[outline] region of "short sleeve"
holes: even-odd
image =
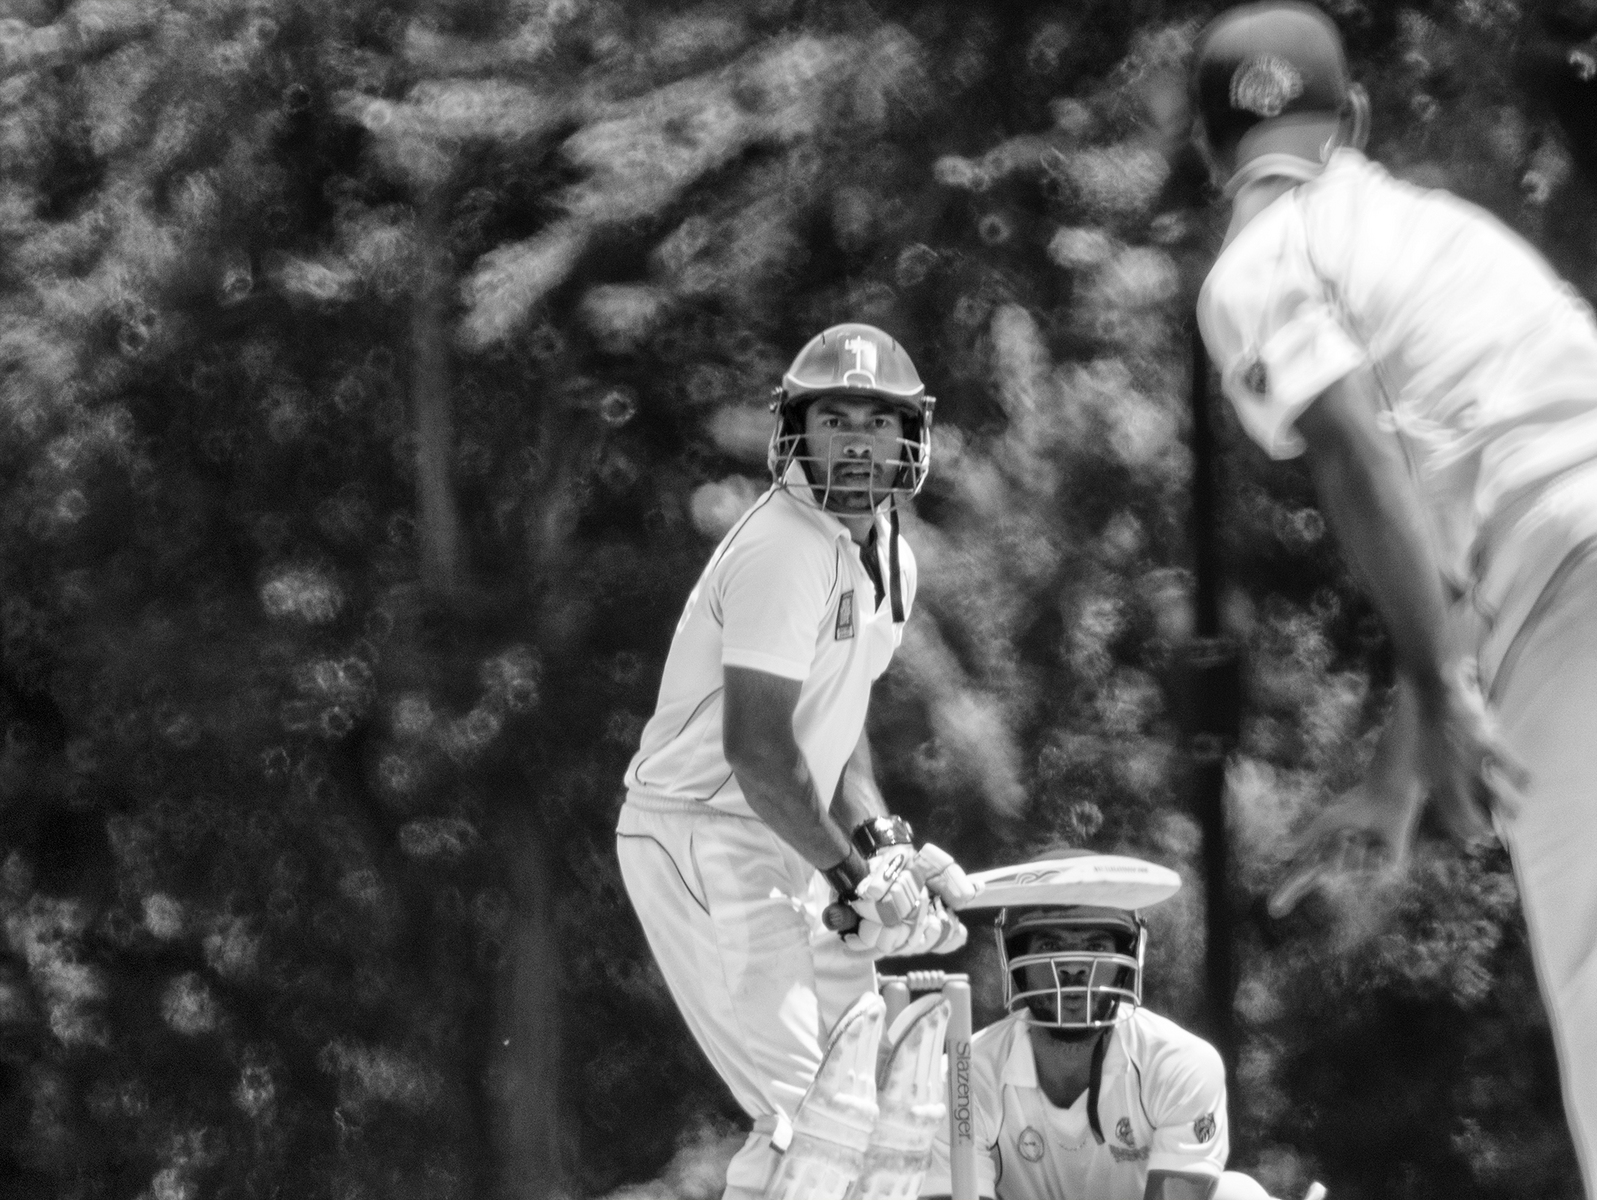
[[[1293,424],[1323,391],[1368,361],[1368,354],[1345,321],[1310,253],[1300,205],[1283,197],[1255,217],[1224,250],[1206,280],[1198,301],[1199,324],[1208,353],[1220,372],[1223,387],[1247,433],[1274,458],[1288,458],[1302,453],[1304,445]]]
[[[1216,1176],[1224,1169],[1229,1152],[1224,1066],[1217,1052],[1208,1043],[1196,1039],[1165,1049],[1158,1057],[1147,1082],[1148,1112],[1154,1126],[1148,1169],[1152,1171],[1180,1172]]]
[[[818,631],[825,619],[839,571],[836,547],[788,529],[748,527],[729,545],[716,568],[711,611],[722,626],[722,665],[750,668],[801,681],[808,677],[816,650]]]
[[[972,1089],[975,1153],[975,1172],[978,1196],[990,1200],[995,1197],[999,1170],[999,1152],[997,1146],[997,1133],[1001,1118],[1001,1091],[995,1068],[990,1059],[979,1053],[973,1056],[973,1074]],[[933,1147],[931,1162],[918,1193],[924,1197],[944,1197],[952,1195],[949,1156],[949,1125],[945,1120],[940,1126]]]

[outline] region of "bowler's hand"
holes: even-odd
[[[1399,872],[1406,866],[1421,807],[1422,792],[1417,779],[1410,776],[1407,796],[1386,794],[1371,786],[1372,781],[1361,782],[1328,805],[1295,840],[1286,875],[1269,898],[1268,910],[1272,917],[1280,918],[1291,912],[1305,895],[1333,879],[1355,873]]]
[[[1450,838],[1465,845],[1491,837],[1493,808],[1512,816],[1530,780],[1530,772],[1510,753],[1488,709],[1472,668],[1463,668],[1434,701],[1419,705],[1419,726],[1416,737],[1416,765],[1442,825]]]
[[[1351,874],[1398,873],[1406,867],[1422,808],[1427,800],[1435,804],[1443,828],[1450,838],[1467,845],[1492,835],[1491,812],[1494,806],[1511,815],[1530,775],[1508,751],[1484,703],[1472,671],[1461,671],[1440,696],[1424,703],[1412,691],[1400,698],[1399,709],[1367,778],[1331,803],[1295,841],[1287,874],[1267,904],[1272,916],[1284,916],[1310,891],[1336,877]]]

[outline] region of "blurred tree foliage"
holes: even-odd
[[[634,1196],[715,1196],[714,1157],[738,1116],[677,1018],[621,894],[610,847],[622,771],[649,709],[674,619],[712,543],[763,485],[768,389],[809,334],[842,318],[876,322],[903,339],[939,399],[933,479],[905,526],[922,560],[922,601],[872,714],[879,761],[895,805],[974,868],[1059,837],[1174,864],[1192,885],[1155,914],[1152,1002],[1182,1020],[1199,1013],[1201,882],[1162,679],[1191,622],[1186,542],[1188,310],[1219,233],[1183,136],[1182,60],[1207,9],[1171,2],[436,0],[0,0],[0,1196],[29,1198],[536,1197],[595,1194],[660,1175]],[[1249,651],[1248,723],[1231,772],[1242,961],[1235,1161],[1287,1196],[1318,1175],[1345,1197],[1575,1196],[1547,1040],[1503,858],[1430,853],[1409,883],[1321,898],[1282,923],[1261,914],[1287,833],[1363,762],[1390,683],[1383,633],[1336,560],[1300,469],[1264,461],[1222,413],[1228,623]],[[1520,229],[1591,293],[1597,6],[1587,0],[1332,3],[1376,104],[1376,150],[1404,177],[1452,186]]]

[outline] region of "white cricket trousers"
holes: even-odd
[[[759,1198],[791,1134],[791,1119],[820,1066],[829,1031],[860,995],[877,987],[873,960],[845,952],[839,938],[820,923],[831,892],[820,873],[757,818],[735,815],[700,803],[664,800],[632,793],[622,808],[617,829],[617,850],[623,880],[658,965],[692,1034],[755,1127],[728,1167],[726,1200]]]
[[[1498,825],[1511,854],[1541,992],[1557,1049],[1564,1105],[1589,1200],[1597,1200],[1597,470],[1589,470],[1553,489],[1511,531],[1527,555],[1517,556],[1516,578],[1494,581],[1489,567],[1481,588],[1510,620],[1499,624],[1483,642],[1482,677],[1509,747],[1533,776],[1516,814],[1499,818]]]

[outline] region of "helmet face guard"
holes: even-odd
[[[1130,911],[1084,906],[1002,910],[994,926],[1003,970],[1006,1010],[1011,1013],[1027,1011],[1033,1024],[1068,1030],[1091,1030],[1111,1026],[1127,1018],[1141,1002],[1141,985],[1146,946],[1146,926],[1138,915]],[[1115,938],[1116,951],[1065,950],[1030,953],[1029,944],[1034,935],[1047,930],[1108,932]]]
[[[853,507],[836,503],[841,496],[866,497],[872,510],[893,496],[918,494],[930,467],[931,425],[935,399],[927,394],[907,353],[887,333],[866,324],[843,324],[827,329],[810,341],[794,360],[776,391],[771,408],[776,418],[768,448],[768,464],[774,483],[784,487],[792,464],[799,463],[822,508]],[[830,451],[844,434],[832,434],[833,443],[823,448],[810,444],[804,431],[808,406],[823,395],[882,402],[901,414],[903,434],[898,440],[897,470],[885,485],[877,479],[874,469],[865,480],[835,480],[830,467],[838,456],[817,452]]]
[[[930,467],[930,411],[935,401],[928,397],[922,411],[899,409],[903,420],[904,435],[897,439],[898,467],[891,480],[885,486],[878,482],[874,471],[866,481],[834,480],[830,468],[837,455],[817,454],[804,430],[805,414],[815,395],[799,401],[775,400],[772,407],[777,416],[768,448],[768,463],[774,483],[784,485],[791,465],[799,463],[822,508],[831,508],[833,495],[867,495],[873,509],[894,495],[913,496],[919,493]],[[855,435],[835,433],[830,436],[834,445],[839,438],[847,439]]]

